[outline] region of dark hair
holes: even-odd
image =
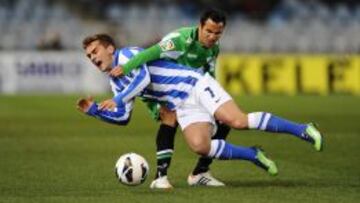
[[[213,9],[209,9],[205,11],[201,14],[200,21],[201,25],[204,25],[207,20],[210,19],[215,22],[218,23],[223,23],[224,27],[226,24],[226,17],[225,13],[219,10]]]
[[[111,46],[116,47],[113,38],[107,34],[94,34],[96,35],[91,35],[85,38],[82,43],[83,45],[83,49],[86,49],[87,46],[94,41],[99,40],[101,44],[107,47],[109,45],[113,45]]]

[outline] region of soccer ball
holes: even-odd
[[[134,153],[129,153],[122,155],[117,161],[115,167],[115,174],[118,180],[122,183],[126,185],[130,185],[133,186],[141,184],[145,181],[149,171],[149,166],[145,158],[138,154]]]

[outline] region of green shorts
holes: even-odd
[[[143,99],[142,100],[146,105],[148,107],[148,111],[150,114],[151,118],[155,120],[155,121],[159,121],[160,119],[160,110],[161,104],[157,102],[149,100]]]

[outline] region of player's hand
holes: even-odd
[[[89,109],[90,107],[94,102],[93,98],[90,96],[86,98],[82,98],[77,101],[77,105],[76,106],[78,110],[84,113],[86,113]]]
[[[123,67],[119,66],[116,66],[116,67],[112,69],[109,73],[110,76],[113,77],[119,77],[123,75]]]
[[[112,110],[116,108],[117,104],[111,99],[107,99],[109,100],[106,100],[100,103],[98,107],[99,110]]]

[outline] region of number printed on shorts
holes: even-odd
[[[213,99],[215,96],[215,95],[213,91],[210,87],[207,87],[203,90],[209,92],[210,95]]]

